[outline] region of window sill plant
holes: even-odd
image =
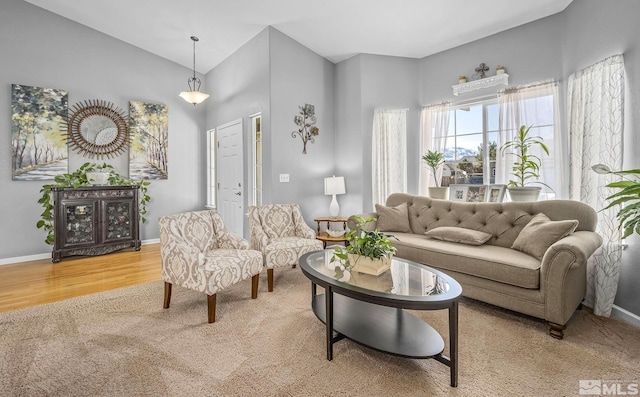
[[[515,160],[512,169],[512,174],[513,178],[508,183],[507,188],[512,201],[537,201],[541,188],[540,186],[527,186],[528,183],[543,185],[551,189],[547,184],[539,181],[540,176],[539,174],[541,163],[541,158],[529,151],[534,147],[538,147],[549,156],[549,149],[543,141],[543,138],[539,136],[528,136],[529,132],[532,126],[528,126],[521,125],[513,140],[505,142],[500,149],[503,156],[507,154],[515,156]]]
[[[377,229],[375,230],[366,230],[366,225],[376,219],[373,218],[365,219],[359,216],[353,216],[358,221],[356,229],[350,230],[345,236],[347,244],[344,249],[341,247],[335,247],[334,254],[330,262],[335,264],[336,278],[339,280],[348,280],[351,271],[364,273],[378,275],[389,269],[392,257],[395,253],[396,249],[392,244],[390,239],[395,237],[384,234]]]
[[[429,168],[434,179],[435,187],[428,187],[429,197],[437,199],[442,199],[447,200],[449,196],[449,187],[441,187],[437,177],[437,170],[444,165],[445,161],[444,157],[444,153],[436,151],[429,151],[421,157],[428,167]]]
[[[68,173],[56,176],[53,184],[46,184],[40,189],[41,196],[38,202],[44,208],[36,225],[38,229],[43,229],[48,233],[44,241],[50,245],[54,245],[54,206],[51,193],[52,188],[61,187],[70,187],[75,188],[92,185],[93,178],[87,177],[97,173],[101,173],[108,174],[107,180],[109,185],[114,186],[127,186],[138,185],[140,189],[139,200],[139,208],[140,220],[145,223],[146,205],[150,199],[148,192],[149,181],[134,181],[124,177],[116,172],[114,168],[110,165],[106,164],[99,165],[94,163],[86,163],[72,173]]]

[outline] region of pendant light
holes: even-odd
[[[201,83],[200,79],[196,77],[195,64],[195,43],[200,40],[195,36],[191,36],[191,40],[193,41],[193,77],[190,77],[188,80],[189,91],[183,91],[178,95],[188,102],[193,104],[194,106],[201,103],[209,97],[209,95],[199,91]]]

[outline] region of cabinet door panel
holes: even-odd
[[[96,226],[97,220],[97,208],[96,201],[86,201],[68,202],[62,203],[64,217],[62,238],[64,247],[88,244],[95,244],[97,241],[97,230]]]
[[[134,206],[133,200],[129,199],[125,200],[107,200],[103,201],[104,210],[102,211],[105,218],[103,222],[104,232],[103,234],[105,242],[124,240],[130,240],[133,236],[133,228]]]

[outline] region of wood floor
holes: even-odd
[[[78,296],[144,283],[161,279],[161,269],[159,244],[143,245],[140,251],[126,250],[106,255],[91,257],[75,257],[63,258],[61,262],[54,264],[48,259],[5,265],[0,266],[0,312],[4,312],[62,300]]]

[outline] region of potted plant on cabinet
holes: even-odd
[[[539,173],[541,164],[541,160],[539,156],[530,153],[531,148],[538,146],[545,153],[549,156],[549,149],[543,141],[543,138],[539,136],[528,136],[529,132],[532,127],[521,125],[513,139],[504,143],[501,147],[501,152],[503,156],[507,154],[513,155],[516,158],[513,164],[512,173],[513,179],[508,182],[507,187],[510,197],[512,201],[537,201],[541,190],[541,186],[530,186],[526,184],[532,179],[534,179],[533,184],[539,184],[547,187],[551,189],[546,183],[538,181],[540,177]]]
[[[52,193],[52,189],[58,187],[71,187],[76,188],[93,184],[101,185],[106,184],[114,186],[126,186],[137,185],[140,187],[139,204],[139,213],[141,222],[145,224],[146,205],[150,200],[148,193],[148,187],[151,183],[147,181],[134,181],[124,177],[116,172],[113,166],[105,163],[101,165],[93,163],[85,163],[74,172],[59,175],[54,178],[54,183],[43,185],[40,191],[41,195],[38,202],[44,208],[35,227],[44,229],[47,233],[45,240],[48,245],[53,245],[55,240],[54,233],[54,206]],[[100,174],[106,174],[106,177],[99,177]]]
[[[616,215],[619,221],[619,228],[623,233],[621,238],[626,238],[635,233],[640,235],[640,169],[634,169],[618,171],[613,171],[607,166],[603,164],[597,164],[591,168],[597,173],[602,174],[613,174],[623,176],[625,180],[613,182],[606,185],[606,187],[620,189],[620,191],[611,195],[606,199],[611,201],[604,209],[611,208],[618,205],[622,207]],[[634,179],[625,178],[632,175]]]
[[[441,166],[445,164],[444,153],[430,150],[422,156],[422,159],[426,164],[430,170],[433,176],[435,184],[435,187],[428,187],[429,197],[437,199],[442,199],[447,200],[449,196],[449,187],[440,187],[440,185],[437,176],[437,172]]]
[[[387,235],[377,229],[373,230],[366,230],[366,225],[376,219],[374,218],[365,219],[359,216],[354,216],[357,222],[357,227],[347,232],[345,238],[347,243],[345,247],[335,247],[334,254],[330,262],[336,264],[335,269],[337,279],[343,279],[346,272],[356,271],[357,272],[375,275],[381,274],[390,268],[392,258],[396,251],[390,240],[393,236]]]

